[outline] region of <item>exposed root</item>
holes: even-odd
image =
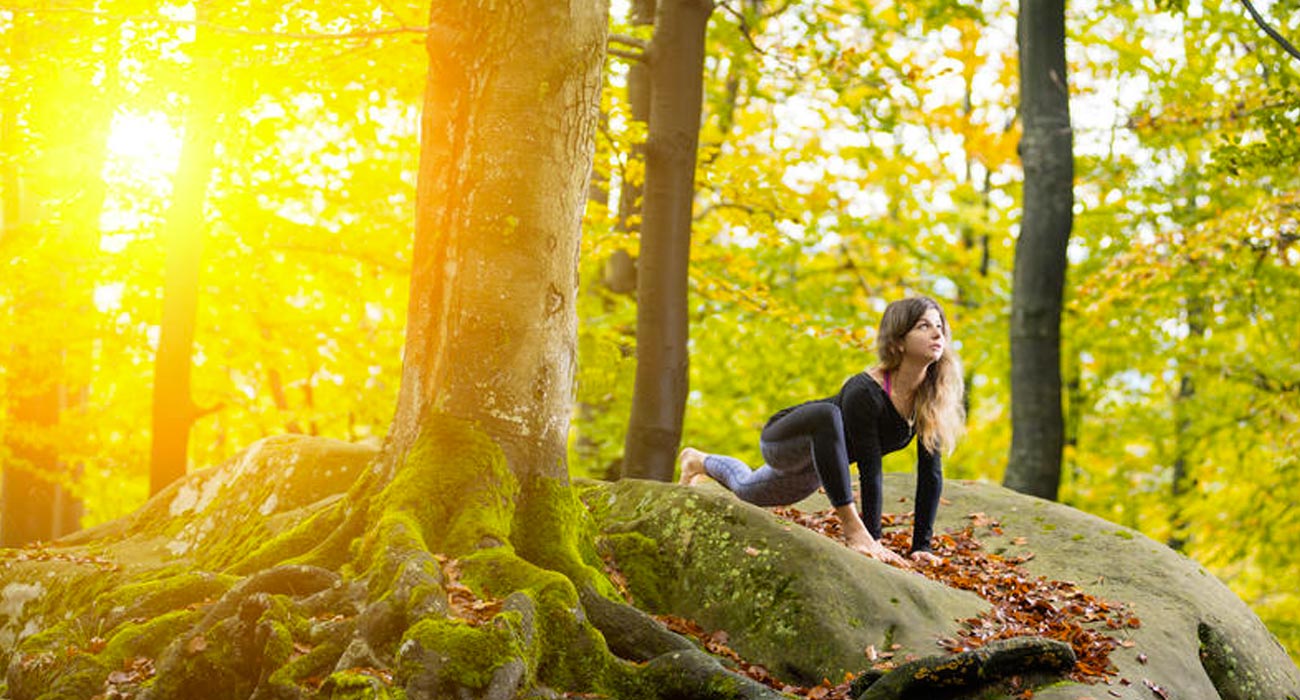
[[[1064,642],[1038,637],[1020,637],[992,642],[977,649],[956,654],[931,656],[907,663],[882,676],[863,675],[854,684],[853,691],[859,700],[897,700],[910,697],[927,697],[934,692],[980,686],[1015,675],[1038,673],[1066,674],[1075,664],[1075,656],[1070,646]]]

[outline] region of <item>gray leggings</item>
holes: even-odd
[[[760,450],[766,464],[755,470],[736,458],[719,455],[708,455],[703,459],[706,473],[746,502],[765,507],[791,504],[812,494],[821,486],[825,486],[832,505],[839,506],[852,502],[852,493],[844,444],[842,420],[838,407],[824,403],[812,403],[784,410],[766,426],[760,438]]]

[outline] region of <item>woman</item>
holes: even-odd
[[[919,436],[913,537],[909,555],[912,560],[929,564],[940,560],[930,552],[930,540],[942,488],[941,452],[952,450],[963,429],[963,383],[959,361],[950,348],[951,332],[941,306],[931,298],[919,297],[895,301],[885,309],[877,339],[878,365],[847,380],[837,395],[785,408],[773,415],[761,432],[760,448],[766,464],[755,471],[733,457],[706,454],[687,446],[680,455],[681,483],[691,484],[707,474],[747,502],[762,506],[786,505],[805,498],[822,485],[841,521],[846,544],[865,555],[903,566],[908,562],[881,544],[882,484],[881,456],[907,447],[914,435]],[[858,463],[863,512],[861,516],[853,503],[849,463]]]

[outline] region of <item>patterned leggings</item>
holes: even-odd
[[[808,403],[783,411],[764,428],[760,437],[760,451],[766,463],[755,471],[737,458],[719,455],[706,455],[703,461],[707,474],[747,502],[766,507],[791,504],[812,494],[820,486],[824,487],[833,506],[842,506],[852,502],[852,493],[841,411],[837,406],[827,403]]]

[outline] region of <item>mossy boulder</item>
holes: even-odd
[[[936,641],[987,606],[982,599],[861,556],[828,539],[736,499],[713,483],[692,488],[627,479],[616,483],[583,482],[583,497],[595,514],[616,563],[626,577],[637,606],[698,621],[708,631],[726,631],[731,648],[791,683],[835,679],[866,668],[865,648],[895,649],[897,658],[943,654]],[[1174,698],[1284,700],[1300,696],[1300,671],[1252,611],[1223,584],[1195,562],[1138,533],[1074,509],[984,483],[948,481],[936,532],[969,527],[976,512],[1001,523],[1000,533],[985,527],[977,533],[986,550],[1011,556],[1034,554],[1024,566],[1030,575],[1073,582],[1093,596],[1130,607],[1141,627],[1113,632],[1125,642],[1110,654],[1116,670],[1111,685],[1100,687],[1060,680],[1035,689],[1034,698],[1052,700],[1110,697],[1150,700],[1155,685]],[[915,486],[910,474],[887,474],[886,494],[912,494]],[[795,505],[806,512],[829,507],[822,496]],[[911,510],[910,499],[900,502],[887,498],[900,511]]]
[[[595,511],[618,568],[627,576],[634,603],[652,613],[674,614],[694,620],[707,629],[726,631],[730,646],[747,660],[763,665],[785,681],[810,687],[828,678],[838,682],[846,671],[860,671],[867,663],[866,650],[871,645],[882,652],[892,649],[900,658],[909,653],[932,653],[937,637],[954,635],[961,619],[974,616],[988,606],[981,598],[867,558],[833,541],[735,499],[717,488],[692,488],[635,480],[625,480],[610,484],[585,484],[584,501]]]
[[[292,648],[286,627],[308,625],[307,617],[291,599],[335,587],[339,577],[308,567],[286,567],[245,577],[234,571],[267,544],[296,529],[301,532],[300,550],[307,551],[331,531],[330,523],[311,525],[353,485],[377,453],[373,447],[305,436],[282,436],[261,440],[220,466],[194,472],[160,492],[131,516],[76,534],[51,545],[0,552],[0,667],[5,671],[4,697],[56,699],[98,696],[114,685],[109,679],[148,680],[165,658],[157,652],[176,643],[183,630],[192,630],[225,599],[247,604],[235,617],[245,625],[214,624],[198,643],[189,636],[171,657],[218,668],[247,671],[263,664],[263,654],[283,662]],[[251,657],[223,664],[222,655]]]

